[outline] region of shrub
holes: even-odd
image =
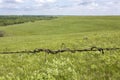
[[[5,33],[4,31],[0,31],[0,37],[4,37]]]

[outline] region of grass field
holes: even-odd
[[[43,20],[21,24],[11,25],[5,27],[1,26],[0,29],[1,30],[5,32],[5,37],[0,37],[0,51],[13,51],[28,50],[32,50],[36,48],[41,48],[60,49],[61,43],[65,43],[66,46],[72,49],[81,49],[88,48],[94,46],[105,48],[116,48],[116,47],[120,48],[120,16],[88,16],[62,16],[52,20]],[[11,54],[7,55],[3,54],[0,54],[0,80],[119,80],[120,78],[120,50],[116,50],[118,51],[105,51],[104,55],[99,52],[85,52],[72,54],[68,52],[56,55],[47,54],[43,53],[33,54]]]

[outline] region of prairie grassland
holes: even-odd
[[[32,50],[36,48],[41,48],[60,49],[61,43],[65,43],[66,47],[73,49],[81,49],[88,48],[94,46],[105,48],[111,48],[120,47],[120,17],[118,16],[114,16],[94,17],[87,17],[71,16],[69,17],[59,17],[55,19],[47,21],[45,20],[37,21],[33,23],[30,23],[32,22],[16,25],[12,25],[5,27],[0,27],[0,30],[5,31],[5,37],[1,37],[0,40],[0,51],[18,51],[27,49],[28,50]],[[68,52],[56,55],[47,54],[43,53],[33,54],[10,54],[8,55],[0,54],[0,80],[119,80],[120,78],[120,50],[116,50],[118,51],[105,51],[104,55],[99,52],[85,52],[72,54]]]

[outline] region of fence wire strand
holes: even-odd
[[[11,52],[13,51],[8,52],[10,51],[2,52],[0,52],[0,54],[11,54],[24,53],[34,53],[34,54],[43,52],[49,54],[57,54],[67,52],[73,53],[80,52],[87,52],[94,51],[98,51],[103,54],[106,52],[104,51],[111,51],[116,50],[120,50],[120,48],[104,48],[94,47],[90,47],[92,48],[80,49],[72,49],[68,48],[55,50],[47,49],[40,48],[32,50],[16,51]],[[62,43],[62,45],[63,45],[63,44]]]

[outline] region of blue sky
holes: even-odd
[[[0,0],[0,15],[120,15],[120,0]]]

